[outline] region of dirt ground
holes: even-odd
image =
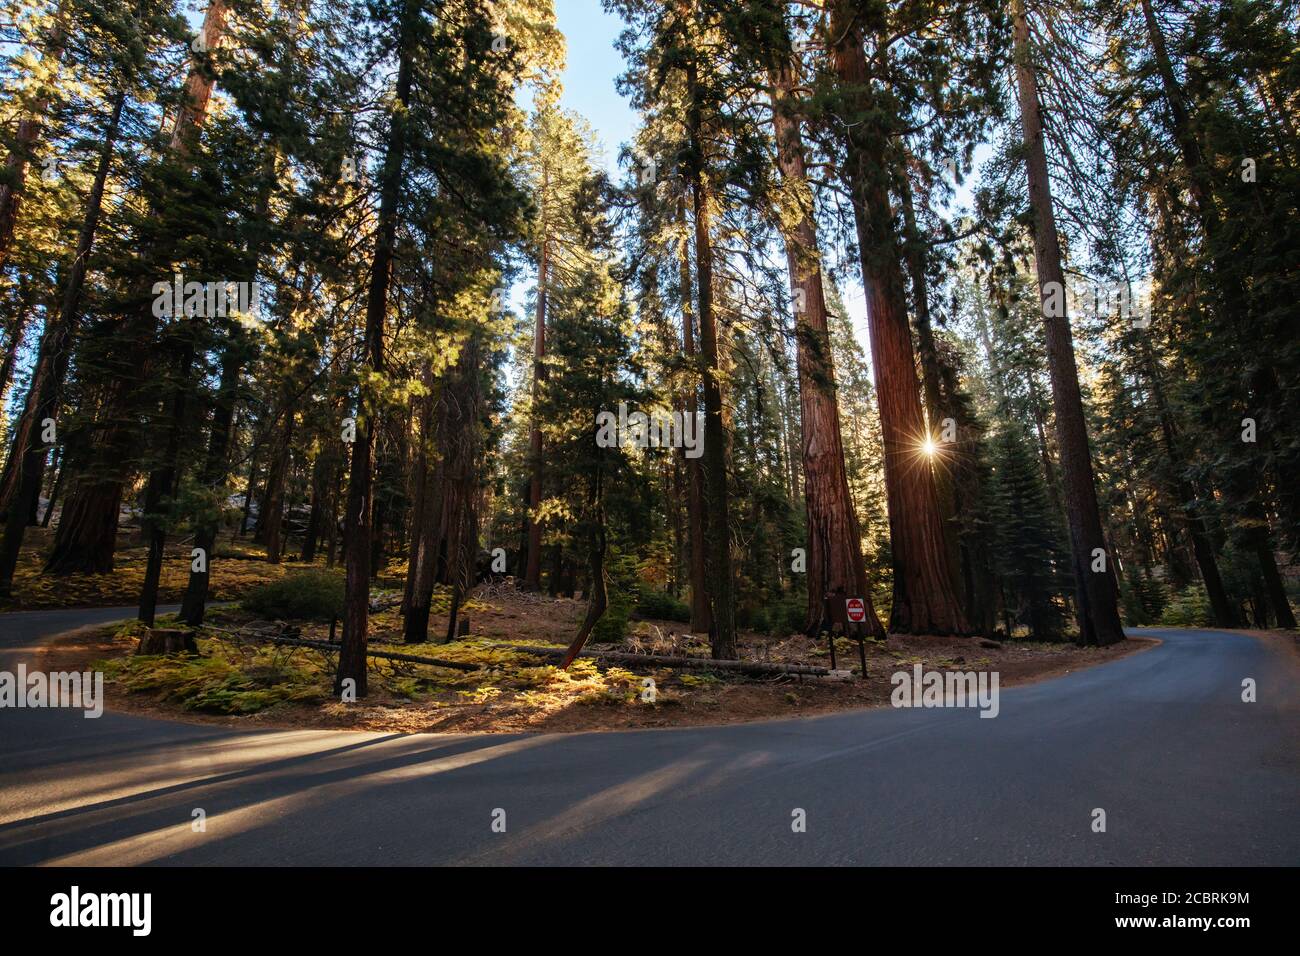
[[[841,638],[837,644],[838,665],[856,672],[851,680],[791,676],[749,677],[697,669],[674,670],[582,658],[566,673],[548,661],[488,648],[487,641],[565,643],[575,631],[586,605],[502,589],[473,599],[462,614],[470,619],[473,638],[453,644],[386,646],[402,640],[396,608],[372,616],[371,647],[465,660],[493,659],[492,671],[443,677],[411,677],[435,672],[421,666],[372,666],[369,696],[349,705],[327,696],[328,682],[320,669],[315,685],[325,690],[313,701],[285,701],[244,716],[199,713],[145,692],[129,692],[120,681],[105,681],[106,705],[111,709],[158,717],[246,728],[309,727],[397,732],[502,733],[527,732],[574,732],[723,724],[889,705],[892,673],[919,663],[926,669],[998,672],[1001,688],[1057,676],[1148,649],[1160,641],[1137,637],[1106,649],[1016,641],[1000,644],[975,638],[892,636],[886,643],[867,643],[867,679],[860,679],[857,644]],[[134,652],[137,640],[101,627],[71,632],[48,644],[42,666],[46,670],[87,670],[92,662],[125,658]],[[707,639],[684,633],[684,625],[660,621],[635,621],[620,651],[668,653],[707,657]],[[743,633],[739,651],[742,659],[829,666],[828,644],[797,636],[781,640]],[[246,616],[234,608],[217,615],[219,627],[235,629]],[[317,668],[328,668],[326,654],[295,649],[286,653],[310,656]],[[328,625],[303,627],[302,638],[327,638]],[[445,633],[446,615],[431,617],[430,635]],[[646,676],[655,680],[655,701],[641,699]]]

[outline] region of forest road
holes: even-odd
[[[567,735],[454,736],[231,728],[164,721],[108,712],[96,720],[69,709],[0,709],[0,864],[509,864],[1296,865],[1300,860],[1300,682],[1295,657],[1276,641],[1205,630],[1133,631],[1161,637],[1159,647],[1060,678],[1002,691],[997,718],[980,718],[978,709],[885,709],[722,727]],[[75,627],[131,616],[122,608],[0,614],[0,670],[14,671],[45,638]],[[1256,703],[1242,702],[1245,679],[1256,681]]]

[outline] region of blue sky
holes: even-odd
[[[613,44],[625,26],[621,18],[604,10],[600,0],[555,0],[558,30],[566,37],[567,52],[561,101],[564,106],[587,119],[601,144],[605,167],[618,179],[616,165],[620,146],[633,138],[637,125],[637,114],[615,88],[616,79],[625,69],[624,60]],[[865,297],[859,281],[846,281],[841,291],[860,343],[866,348]],[[515,288],[516,308],[524,290]]]
[[[619,17],[605,12],[599,0],[555,0],[558,29],[565,35],[567,43],[566,68],[563,79],[562,105],[588,119],[603,145],[605,164],[613,173],[620,145],[632,139],[637,123],[636,113],[616,91],[615,81],[625,68],[623,58],[613,46],[624,25]]]

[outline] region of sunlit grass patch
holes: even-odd
[[[43,573],[45,548],[24,549],[14,575],[12,609],[30,610],[69,607],[104,607],[133,605],[140,599],[148,550],[140,547],[119,549],[114,555],[114,571],[104,574],[81,574],[58,576]],[[219,549],[210,565],[209,600],[215,602],[235,600],[261,586],[278,580],[294,570],[294,565],[271,565],[262,560],[223,559]],[[159,604],[179,603],[188,585],[191,559],[188,546],[167,549],[161,571],[158,594]]]
[[[224,714],[250,714],[286,701],[319,702],[327,697],[328,677],[320,661],[303,656],[288,657],[279,647],[249,648],[211,639],[198,640],[199,654],[129,656],[95,662],[95,668],[104,671],[105,679],[118,684],[131,693],[149,694],[159,701],[178,704],[185,710]],[[133,621],[116,629],[117,636],[134,636]]]

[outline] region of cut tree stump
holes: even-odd
[[[135,655],[163,655],[183,653],[197,653],[197,647],[192,631],[185,629],[173,629],[151,628],[141,637]]]

